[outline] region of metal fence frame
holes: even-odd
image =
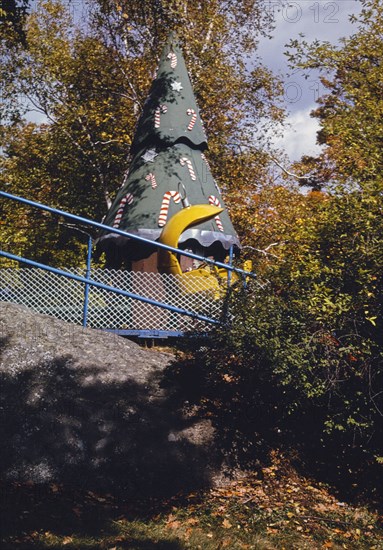
[[[83,326],[87,326],[90,287],[96,287],[114,293],[179,314],[191,317],[208,324],[217,325],[220,321],[194,311],[178,307],[156,300],[145,297],[111,285],[106,285],[90,277],[91,269],[92,237],[88,235],[88,246],[86,272],[85,277],[60,269],[56,268],[0,250],[0,256],[23,263],[29,266],[45,270],[67,278],[72,279],[84,284]],[[232,272],[237,272],[243,279],[244,285],[247,277],[256,278],[255,274],[232,266],[233,250],[230,250],[229,264],[215,261],[184,250],[177,249],[103,224],[68,212],[47,206],[37,202],[2,191],[0,191],[1,197],[19,202],[72,220],[78,224],[84,224],[98,229],[105,230],[142,242],[188,257],[228,270],[228,288],[230,288],[230,277]],[[116,330],[119,334],[134,335],[146,337],[160,337],[184,334],[179,331],[143,330],[132,330],[128,331]]]

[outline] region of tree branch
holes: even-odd
[[[269,155],[270,157],[273,162],[285,173],[289,176],[299,180],[309,180],[313,177],[308,175],[304,176],[300,176],[289,171],[281,164],[277,161],[277,159],[270,154]]]

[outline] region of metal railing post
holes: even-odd
[[[83,314],[83,318],[82,322],[84,328],[87,326],[88,309],[89,297],[89,289],[90,285],[86,281],[84,289],[84,299]],[[87,257],[86,268],[86,277],[87,281],[90,277],[91,269],[92,243],[92,236],[88,235]]]
[[[234,253],[234,249],[233,245],[231,245],[229,251],[229,266],[233,267],[232,266]],[[228,287],[228,291],[230,290],[232,274],[232,270],[228,270],[227,283]]]
[[[223,307],[223,315],[224,323],[228,325],[229,317],[229,305],[231,293],[231,288],[232,270],[228,268],[227,273],[227,292],[224,300]],[[232,245],[229,250],[229,260],[228,265],[232,268],[233,259],[234,253],[234,248]]]

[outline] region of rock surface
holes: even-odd
[[[212,461],[213,430],[208,420],[196,421],[185,416],[174,404],[171,388],[164,388],[161,384],[165,369],[174,358],[171,354],[143,349],[136,343],[109,333],[79,327],[48,316],[38,314],[22,306],[0,302],[0,371],[1,393],[0,403],[1,471],[3,479],[42,483],[63,482],[86,488],[100,487],[104,489],[119,490],[132,494],[165,495],[187,488],[194,489],[208,484],[214,468]]]

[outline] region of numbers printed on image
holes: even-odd
[[[285,84],[284,89],[284,98],[286,102],[291,103],[295,103],[299,101],[302,97],[302,89],[300,85],[298,83],[294,82],[289,82]]]
[[[315,102],[318,100],[323,91],[321,83],[317,80],[307,82],[307,85],[302,88],[302,85],[295,81],[286,82],[284,85],[284,100],[288,103],[292,104],[296,103],[309,94],[311,100]]]
[[[314,23],[339,23],[339,19],[335,17],[339,11],[339,5],[335,2],[328,2],[326,3],[316,2],[311,5],[309,9],[313,11],[314,15]]]
[[[313,81],[309,83],[311,84],[310,85],[308,89],[313,93],[313,98],[315,102],[318,101],[320,94],[320,83],[317,81]]]
[[[281,12],[284,20],[289,23],[296,23],[301,20],[306,10],[310,10],[313,14],[313,19],[315,23],[339,23],[339,19],[336,17],[339,12],[339,3],[334,1],[324,2],[318,1],[311,3],[304,0],[298,1],[291,1],[286,4],[282,4],[280,0],[268,0],[266,7],[271,17],[275,17],[277,13]]]

